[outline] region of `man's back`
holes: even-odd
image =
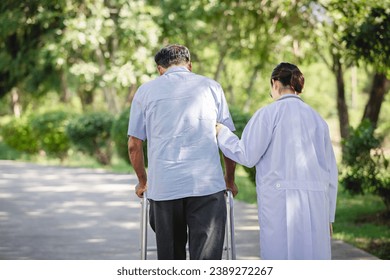
[[[148,196],[155,200],[168,200],[192,196],[200,196],[215,193],[226,188],[220,163],[219,153],[215,133],[215,123],[229,118],[229,113],[224,111],[226,107],[221,86],[211,79],[195,74],[182,67],[172,67],[160,77],[142,86],[136,94],[132,108],[135,112],[137,104],[143,115],[142,117],[145,124],[145,135],[148,140],[148,160],[149,164],[148,177]],[[234,129],[230,119],[230,127]],[[136,112],[131,116],[136,118]]]
[[[186,260],[186,244],[188,240],[190,259],[201,260],[214,260],[222,258],[223,244],[226,220],[226,210],[225,189],[230,189],[235,196],[238,190],[234,182],[235,163],[224,156],[226,170],[224,179],[222,172],[215,130],[217,121],[225,124],[232,130],[234,127],[222,89],[217,82],[192,73],[192,65],[188,48],[181,45],[173,44],[160,49],[154,57],[160,77],[141,86],[135,95],[131,106],[128,133],[129,139],[128,143],[129,157],[139,180],[135,191],[138,197],[143,197],[146,191],[150,204],[150,225],[156,234],[157,254],[159,259],[170,260],[175,259]],[[148,155],[149,169],[147,173],[144,163],[143,142],[146,138],[148,142]]]

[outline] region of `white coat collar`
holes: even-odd
[[[299,100],[303,101],[298,95],[292,94],[286,94],[282,96],[276,101],[280,101],[290,98],[295,98]]]

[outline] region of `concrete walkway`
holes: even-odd
[[[81,168],[70,168],[50,166],[43,166],[27,163],[0,160],[0,260],[110,260],[137,260],[140,256],[139,250],[140,226],[140,200],[134,195],[134,187],[136,183],[136,177],[131,174],[117,174],[104,171]],[[237,259],[259,259],[259,232],[256,205],[247,204],[236,200],[234,209],[235,213],[235,228]],[[338,240],[332,242],[333,259],[351,260],[366,259],[376,259],[374,256]],[[149,229],[148,236],[150,246],[154,246],[153,232]],[[152,251],[148,257],[155,260],[155,255]]]

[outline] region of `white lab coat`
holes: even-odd
[[[331,259],[331,249],[329,223],[334,222],[336,203],[338,178],[338,172],[327,124],[311,107],[306,104],[296,95],[288,94],[282,96],[279,100],[257,111],[253,116],[244,129],[241,140],[226,128],[222,128],[218,136],[219,147],[226,156],[239,163],[249,167],[256,166],[256,184],[260,230],[260,250],[262,259]]]

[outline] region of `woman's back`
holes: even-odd
[[[270,114],[270,116],[263,116],[263,118],[268,119],[268,124],[272,129],[262,131],[258,137],[259,141],[269,138],[270,140],[269,147],[264,153],[258,163],[258,170],[261,180],[267,180],[267,175],[277,172],[277,180],[302,181],[329,182],[329,165],[327,162],[327,151],[329,134],[327,125],[321,117],[309,106],[302,101],[299,96],[291,95],[285,95],[272,104],[264,108],[264,115]],[[269,137],[262,135],[268,131],[272,133]],[[276,174],[272,174],[274,180]]]

